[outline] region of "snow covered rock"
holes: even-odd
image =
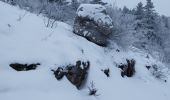
[[[78,88],[76,89],[80,89],[81,86],[87,77],[87,73],[88,75],[87,70],[89,69],[90,63],[89,62],[85,63],[86,62],[77,61],[75,66],[68,66],[67,69],[68,71],[66,75],[67,79],[74,85]],[[80,66],[83,65],[83,68]]]
[[[59,68],[55,71],[56,70],[51,70],[53,71],[56,78],[58,80],[63,79],[61,78],[65,75],[70,82],[78,88],[76,89],[80,89],[80,88],[86,79],[88,72],[87,72],[90,66],[90,62],[88,61],[86,62],[78,61],[77,60],[76,65],[69,65],[64,68],[64,69],[61,67],[57,67]]]
[[[127,77],[132,77],[135,73],[135,60],[131,59],[133,60],[128,60],[127,58],[126,62],[127,60],[127,64],[122,64],[118,66],[121,70],[121,75],[123,78],[126,74]]]
[[[10,64],[10,67],[16,70],[17,71],[24,71],[35,70],[36,69],[39,64],[40,66],[40,63],[32,64],[21,64],[17,63],[14,63]]]
[[[53,71],[56,79],[58,80],[62,79],[65,74],[62,67],[58,67],[57,70],[50,70]]]
[[[90,41],[95,43],[101,46],[105,46],[107,45],[107,41],[108,35],[112,33],[113,23],[112,25],[112,20],[109,16],[106,11],[106,8],[104,6],[97,4],[81,4],[78,9],[77,11],[77,15],[74,24],[74,33],[78,34],[79,35],[84,37]]]

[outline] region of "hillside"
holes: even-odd
[[[54,99],[69,100],[67,99],[74,100],[124,100],[170,100],[170,87],[168,70],[164,64],[155,59],[150,55],[147,59],[148,54],[134,47],[132,47],[127,50],[125,50],[113,43],[110,48],[97,46],[97,45],[93,43],[88,41],[82,37],[76,35],[71,31],[73,30],[72,26],[62,22],[56,22],[53,28],[46,27],[46,23],[48,19],[40,15],[33,14],[24,10],[22,10],[17,7],[11,6],[5,3],[0,2],[0,100],[50,100]],[[79,90],[68,81],[66,77],[65,77],[59,81],[55,78],[51,69],[55,69],[60,66],[71,64],[75,64],[77,60],[86,61],[90,61],[90,67],[88,77],[86,83],[83,88]],[[121,77],[121,72],[117,65],[122,63],[126,63],[126,59],[133,59],[136,61],[135,68],[136,72],[133,77]],[[16,71],[9,66],[12,63],[40,63],[36,70],[26,71]],[[167,81],[165,83],[164,80],[155,78],[150,71],[147,70],[146,65],[152,65],[157,64],[163,69],[162,71],[165,76],[167,76],[163,78]],[[97,96],[88,96],[89,91],[88,88],[93,80],[97,89]],[[110,77],[106,77],[106,75],[100,70],[110,68]],[[121,50],[118,53],[117,49]]]

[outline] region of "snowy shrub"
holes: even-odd
[[[163,70],[164,68],[155,64],[154,65],[148,66],[145,67],[151,72],[151,73],[154,77],[160,80],[162,80],[166,82],[166,76],[164,71]]]
[[[89,92],[90,97],[91,95],[95,96],[99,96],[100,95],[96,94],[98,90],[97,89],[96,90],[93,80],[90,84],[89,88],[88,86]]]
[[[0,0],[6,2],[10,4],[18,6],[22,9],[24,9],[33,13],[40,14],[42,14],[50,19],[53,19],[58,21],[62,21],[66,22],[70,24],[73,24],[73,19],[75,18],[76,14],[76,9],[79,4],[76,0],[72,0],[72,2],[70,3],[66,0]]]
[[[122,64],[117,67],[121,69],[121,75],[123,78],[126,74],[127,77],[132,77],[135,73],[135,60],[134,59],[130,60],[127,59],[126,62],[127,60],[127,64]]]

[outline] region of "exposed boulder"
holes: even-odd
[[[24,71],[35,70],[36,69],[39,64],[40,66],[40,63],[32,64],[23,64],[17,63],[13,63],[9,65],[9,66],[17,71]]]
[[[101,46],[106,46],[108,43],[107,38],[108,40],[109,34],[113,33],[112,32],[113,24],[112,25],[112,20],[109,16],[106,11],[106,8],[104,6],[97,4],[81,4],[78,9],[77,11],[77,15],[75,19],[74,26],[74,33],[81,36],[85,37],[88,40],[92,42]]]
[[[89,69],[90,63],[89,62],[85,63],[86,62],[77,61],[75,66],[69,66],[67,67],[68,73],[66,75],[67,79],[79,89],[82,84],[85,80],[87,75],[87,70]],[[80,66],[83,65],[83,68]]]
[[[86,62],[78,61],[77,60],[76,65],[69,65],[64,68],[64,69],[60,67],[55,71],[56,70],[51,70],[53,71],[55,76],[57,80],[59,80],[64,76],[66,76],[69,81],[74,85],[78,88],[76,89],[80,89],[80,88],[85,81],[87,77],[89,66],[90,68],[90,62],[88,61]]]
[[[135,73],[135,60],[134,59],[130,60],[127,59],[126,62],[127,60],[127,64],[122,64],[117,67],[121,69],[121,75],[123,78],[126,74],[127,77],[132,77]]]
[[[65,74],[62,67],[58,67],[57,70],[50,70],[53,71],[56,79],[58,80],[62,79]]]
[[[108,67],[107,69],[103,69],[100,71],[104,72],[104,74],[108,77],[110,77],[110,69]]]

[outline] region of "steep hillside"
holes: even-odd
[[[96,45],[88,41],[82,37],[75,35],[72,31],[72,27],[64,23],[60,22],[56,22],[52,28],[45,26],[49,19],[43,18],[45,17],[35,15],[15,7],[13,7],[7,4],[0,2],[0,100],[50,100],[55,99],[68,100],[97,100],[95,99],[104,100],[170,100],[170,87],[168,71],[161,62],[157,61],[149,55],[133,47],[128,50],[124,50],[120,48],[114,44],[108,48],[104,48]],[[86,83],[83,88],[79,90],[68,81],[66,77],[65,77],[59,81],[55,78],[51,69],[55,69],[60,66],[64,66],[70,64],[75,64],[77,60],[90,61],[90,67],[89,72]],[[133,59],[136,61],[135,68],[136,72],[133,77],[121,77],[121,70],[116,66],[121,64],[126,63],[126,59]],[[13,69],[9,66],[12,63],[40,63],[41,65],[35,70],[18,72]],[[153,65],[155,64],[162,67],[161,71],[164,77],[160,79],[155,78],[151,72],[145,67],[148,65]],[[96,92],[97,96],[89,96],[89,92],[88,88],[93,80],[95,87],[98,91]],[[106,75],[100,70],[110,68],[110,77],[106,77]]]

